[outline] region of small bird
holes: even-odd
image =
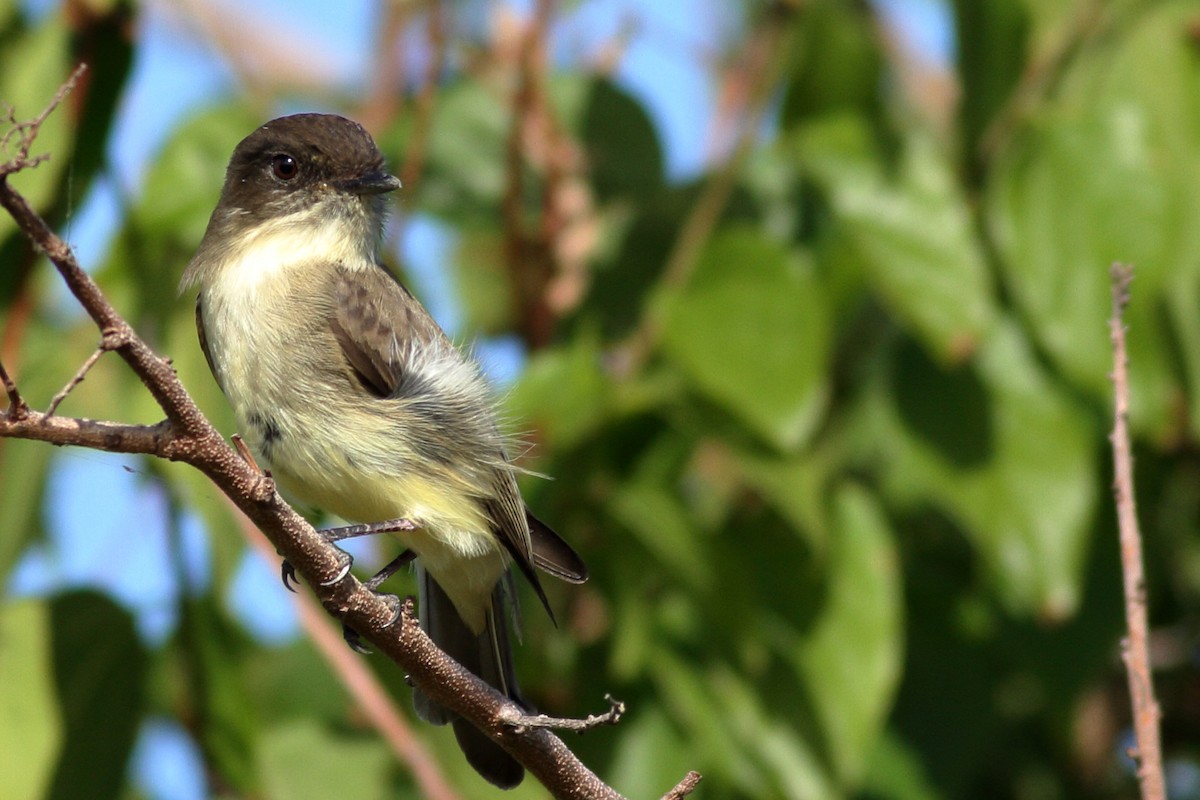
[[[375,142],[360,124],[336,115],[300,114],[274,119],[251,133],[234,150],[219,200],[200,246],[182,276],[181,291],[198,285],[196,316],[201,346],[216,379],[232,407],[240,433],[287,495],[353,522],[411,519],[418,529],[395,535],[416,556],[421,624],[436,644],[461,664],[526,709],[513,673],[509,629],[513,597],[511,565],[520,569],[550,611],[534,567],[569,582],[583,583],[588,573],[576,551],[528,511],[519,492],[508,439],[500,432],[491,392],[476,362],[456,347],[417,300],[379,261],[387,194],[401,185],[387,170]],[[451,723],[468,762],[488,781],[506,789],[521,782],[524,770],[507,752],[469,723],[414,690],[417,715],[434,724]]]

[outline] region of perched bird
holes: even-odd
[[[387,193],[399,188],[370,135],[357,123],[336,115],[302,114],[274,119],[251,133],[234,149],[220,197],[200,246],[181,279],[183,289],[199,286],[196,314],[201,345],[213,373],[233,409],[240,433],[286,494],[348,520],[367,522],[407,518],[419,528],[396,536],[416,555],[421,625],[444,651],[505,695],[524,706],[513,673],[510,644],[511,565],[516,564],[546,603],[534,566],[571,583],[586,581],[586,567],[572,548],[527,510],[518,489],[507,440],[498,427],[492,396],[476,362],[459,350],[406,288],[378,261]],[[419,717],[436,724],[452,723],[460,746],[473,767],[495,785],[508,788],[521,782],[524,769],[495,742],[417,690],[413,698]]]

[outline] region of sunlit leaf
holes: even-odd
[[[605,79],[597,79],[592,82],[583,114],[582,135],[594,189],[601,201],[620,196],[648,195],[659,189],[664,176],[663,157],[657,133],[644,107],[617,86]]]
[[[819,285],[805,260],[751,230],[739,230],[723,233],[705,249],[691,284],[670,300],[663,346],[678,360],[698,389],[744,420],[749,426],[780,449],[794,450],[809,436],[823,413],[828,390],[826,370],[829,353],[828,320]]]
[[[882,731],[899,680],[903,653],[903,600],[898,560],[890,529],[879,505],[864,489],[852,486],[841,489],[834,499],[833,523],[836,531],[830,544],[829,593],[814,627],[805,638],[798,661],[838,780],[845,787],[854,787],[861,778],[867,756]]]
[[[520,381],[508,398],[512,416],[523,426],[532,426],[542,434],[550,447],[567,449],[596,428],[612,409],[612,390],[608,378],[601,372],[600,353],[593,337],[579,336],[566,345],[540,351],[530,361]]]
[[[802,157],[826,192],[835,213],[839,232],[858,253],[872,289],[880,294],[890,310],[947,363],[968,357],[996,318],[992,284],[961,188],[956,185],[949,161],[927,136],[915,135],[906,142],[895,177],[887,177],[878,159],[862,147],[863,137],[852,132],[862,126],[840,118],[805,131],[799,139]]]
[[[1184,386],[1172,362],[1178,345],[1190,386],[1200,381],[1200,345],[1195,338],[1194,299],[1200,291],[1200,203],[1194,190],[1200,179],[1200,73],[1195,68],[1195,48],[1186,31],[1195,10],[1191,3],[1167,3],[1130,26],[1104,50],[1105,63],[1083,58],[1064,82],[1061,102],[1045,107],[1015,139],[996,168],[987,197],[987,218],[1013,295],[1056,368],[1098,399],[1108,397],[1111,361],[1105,323],[1110,310],[1109,265],[1118,260],[1138,267],[1128,321],[1133,401],[1130,414],[1136,428],[1161,436],[1178,435],[1178,409]],[[1194,392],[1189,399],[1194,434],[1200,402]]]
[[[1079,602],[1083,565],[1093,505],[1098,496],[1099,480],[1093,468],[1097,441],[1087,413],[1049,381],[1013,324],[999,324],[981,347],[973,366],[958,368],[976,370],[988,400],[972,410],[972,426],[986,426],[979,443],[963,452],[961,441],[951,442],[930,435],[934,418],[958,401],[953,394],[972,384],[925,362],[919,348],[905,349],[907,360],[897,359],[892,388],[879,387],[875,425],[862,427],[863,446],[882,460],[894,499],[917,502],[931,499],[959,522],[979,551],[996,592],[1014,611],[1058,620],[1071,615]],[[906,391],[923,392],[924,405],[892,403]],[[917,374],[925,377],[915,385],[898,389]],[[929,416],[929,423],[922,422],[919,413]]]
[[[726,669],[717,671],[711,677],[715,699],[724,713],[732,739],[744,745],[752,757],[759,763],[773,785],[767,793],[773,796],[804,798],[834,797],[835,793],[830,776],[811,747],[796,730],[790,719],[783,718],[764,707],[762,697],[751,682]]]

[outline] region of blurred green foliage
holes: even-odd
[[[629,797],[657,797],[691,768],[704,773],[701,798],[1044,798],[1132,796],[1132,774],[1119,756],[1128,715],[1117,651],[1123,624],[1106,439],[1109,422],[1108,265],[1118,258],[1138,266],[1128,320],[1151,614],[1165,654],[1158,673],[1169,760],[1196,769],[1200,746],[1195,670],[1200,580],[1200,13],[1191,1],[1122,3],[971,0],[954,2],[959,63],[915,83],[866,6],[850,0],[823,0],[786,12],[752,3],[724,46],[735,55],[765,26],[780,28],[769,70],[772,123],[736,158],[685,184],[668,182],[654,124],[637,98],[580,63],[567,63],[546,82],[549,114],[582,155],[579,175],[593,237],[577,302],[560,315],[552,343],[532,350],[506,404],[537,445],[529,466],[556,479],[526,483],[529,504],[579,547],[593,570],[584,588],[551,587],[563,629],[528,619],[518,664],[532,699],[550,713],[586,715],[611,691],[631,709],[621,725],[569,740],[586,763]],[[146,467],[210,525],[214,583],[199,597],[181,594],[182,625],[162,648],[140,644],[127,612],[94,591],[0,605],[0,768],[7,797],[135,797],[123,780],[137,725],[149,715],[176,717],[197,737],[214,790],[223,797],[415,797],[413,780],[351,710],[346,694],[307,642],[273,648],[243,633],[221,602],[243,545],[202,479],[185,469]],[[175,280],[203,232],[231,147],[277,108],[232,102],[205,109],[177,129],[128,205],[98,278],[120,309],[174,364],[203,409],[231,434],[230,419],[193,339],[190,298],[176,298]],[[403,214],[432,214],[459,236],[450,271],[473,335],[517,329],[507,200],[512,103],[506,90],[472,72],[448,70],[435,90],[421,179],[402,193]],[[133,52],[125,5],[73,3],[35,23],[0,2],[0,98],[26,119],[42,107],[77,58],[91,58],[93,80],[44,127],[37,148],[55,157],[14,182],[54,220],[94,175]],[[9,219],[0,217],[0,323],[19,334],[21,390],[41,406],[94,346],[95,330],[54,312],[50,283]],[[49,446],[0,441],[0,576],[39,535]],[[70,399],[70,414],[153,422],[156,409],[129,374],[97,371]],[[494,795],[463,766],[446,731],[420,727],[465,798]],[[535,229],[551,181],[544,163],[526,159],[517,217]],[[377,133],[393,165],[401,165],[419,133],[410,108]],[[732,182],[710,225],[693,226],[695,210],[724,179]],[[391,663],[370,659],[407,711],[409,691]],[[955,84],[958,103],[921,104]],[[530,781],[513,796],[542,796]]]

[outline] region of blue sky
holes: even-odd
[[[151,645],[162,641],[174,630],[178,590],[169,557],[169,510],[163,493],[143,475],[137,458],[73,450],[56,453],[46,500],[47,540],[34,546],[9,580],[8,595],[49,593],[67,586],[95,586],[105,590],[135,612],[140,632]],[[640,22],[614,77],[649,109],[663,143],[669,177],[679,181],[704,169],[707,128],[714,104],[702,56],[717,52],[723,34],[734,21],[724,0],[671,0],[654,3],[631,0],[590,0],[568,8],[553,36],[559,62],[596,50],[632,18]],[[145,8],[133,75],[121,104],[109,152],[111,171],[83,202],[64,230],[86,267],[100,264],[118,219],[117,196],[136,197],[148,164],[182,118],[237,91],[232,71],[210,48],[173,22],[164,4],[148,3]],[[323,43],[341,85],[363,87],[378,2],[371,0],[340,2],[334,15],[321,0],[259,0],[252,11],[286,40]],[[186,733],[169,719],[154,719],[145,725],[131,767],[134,780],[145,795],[156,800],[199,800],[207,795],[200,761]],[[283,642],[298,634],[291,602],[279,584],[278,566],[249,555],[239,569],[226,601],[248,630],[268,642]],[[451,333],[458,327],[454,299],[441,268],[453,243],[449,233],[432,219],[411,219],[400,247],[430,310]],[[942,61],[950,59],[953,44],[944,3],[934,0],[880,0],[877,4],[920,51]],[[190,586],[204,586],[209,579],[207,542],[199,521],[186,515],[178,523]],[[500,381],[519,370],[521,351],[510,339],[481,343],[481,357]],[[26,3],[37,14],[50,13],[51,0]],[[137,540],[128,535],[128,519],[140,519]],[[529,0],[509,5],[527,12]],[[114,563],[113,551],[124,555]]]

